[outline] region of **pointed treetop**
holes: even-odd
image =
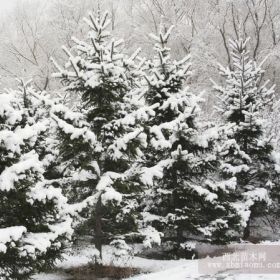
[[[89,27],[93,29],[94,31],[99,32],[107,28],[111,21],[110,20],[108,17],[109,17],[109,12],[107,11],[106,10],[102,16],[101,17],[100,11],[98,11],[97,16],[94,16],[93,12],[89,12],[89,19],[87,18],[82,19],[87,23]]]
[[[247,51],[247,43],[249,42],[250,38],[248,37],[244,39],[241,36],[240,38],[235,40],[231,39],[229,41],[230,47],[231,47],[233,51],[237,52],[238,51],[239,53],[243,53]]]
[[[18,87],[21,88],[25,88],[31,86],[33,85],[31,85],[32,83],[32,79],[26,80],[23,79],[23,78],[20,78],[16,79],[16,80],[18,84]]]
[[[236,40],[230,40],[230,45],[232,49],[231,55],[231,59],[233,63],[233,67],[232,69],[219,66],[221,74],[226,80],[225,86],[219,86],[214,82],[214,88],[220,95],[219,99],[220,99],[219,111],[224,115],[227,120],[236,123],[245,128],[249,125],[255,124],[258,126],[260,116],[260,112],[265,109],[266,106],[272,104],[275,92],[274,85],[268,87],[269,81],[262,82],[262,78],[265,71],[261,68],[262,64],[258,64],[251,58],[247,49],[247,45],[249,38],[244,39],[240,38]]]
[[[167,44],[174,26],[172,25],[167,29],[166,25],[165,27],[163,16],[161,16],[160,24],[159,27],[158,34],[152,34],[154,33],[149,34],[150,38],[154,41],[155,41],[155,45],[154,48],[155,50],[159,55],[160,60],[161,64],[165,64],[167,59],[169,58],[170,49],[167,46]]]
[[[102,16],[99,9],[96,16],[95,16],[93,12],[89,12],[89,18],[84,18],[85,23],[90,27],[91,31],[90,33],[89,31],[89,36],[91,40],[95,40],[99,42],[101,42],[106,38],[110,36],[110,32],[107,30],[109,25],[110,25],[111,20],[109,18],[109,11],[105,11]]]
[[[157,43],[161,44],[161,48],[162,47],[166,46],[167,43],[172,31],[174,27],[174,25],[172,25],[172,27],[171,25],[167,31],[166,31],[165,27],[164,30],[161,29],[158,35],[156,35],[152,33],[149,34],[150,38],[157,42]]]
[[[232,49],[231,54],[233,62],[233,65],[236,66],[236,64],[249,62],[250,58],[249,56],[249,52],[247,49],[247,44],[250,39],[248,36],[245,40],[241,37],[238,39],[234,40],[230,39],[229,42],[230,48]]]

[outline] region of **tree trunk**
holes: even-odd
[[[248,240],[250,236],[250,223],[251,217],[249,217],[248,221],[243,233],[243,238],[244,240]]]
[[[96,248],[100,253],[100,259],[102,259],[102,236],[103,238],[102,229],[102,216],[101,209],[102,205],[101,201],[101,197],[99,197],[98,201],[95,208],[95,214],[94,212],[95,217],[95,221],[94,236],[95,234],[94,243]]]

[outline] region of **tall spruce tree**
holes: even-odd
[[[190,240],[201,238],[208,241],[217,242],[226,242],[235,236],[234,230],[238,230],[240,220],[235,208],[228,198],[234,187],[235,182],[231,180],[218,181],[214,175],[218,162],[215,149],[215,141],[220,136],[215,127],[205,127],[199,119],[201,97],[194,95],[186,84],[190,76],[190,59],[188,55],[180,61],[171,61],[170,50],[167,45],[172,29],[172,27],[167,30],[163,30],[157,35],[150,34],[155,43],[155,58],[147,63],[148,72],[146,77],[148,88],[145,94],[146,103],[153,108],[155,115],[144,124],[148,138],[148,147],[145,151],[146,167],[143,168],[142,181],[150,187],[145,204],[144,220],[165,235],[161,240],[173,243],[176,255],[180,254],[181,249],[185,255]]]
[[[244,204],[240,209],[243,213],[243,219],[245,227],[242,238],[246,239],[250,237],[250,223],[254,218],[263,216],[268,211],[268,207],[271,202],[270,194],[274,185],[273,182],[274,164],[271,155],[273,147],[269,140],[265,138],[264,127],[262,119],[262,114],[272,103],[274,95],[274,86],[267,88],[268,81],[262,82],[264,72],[261,67],[263,65],[258,65],[251,59],[247,50],[248,39],[244,40],[241,38],[234,41],[230,40],[232,65],[231,69],[220,66],[220,71],[222,76],[225,80],[222,86],[214,85],[215,90],[219,93],[219,102],[218,110],[222,116],[227,136],[221,151],[222,159],[221,176],[225,178],[236,178],[237,183],[234,195],[236,200]]]
[[[52,143],[50,132],[52,127],[48,113],[49,109],[44,102],[45,96],[41,98],[41,93],[37,92],[29,84],[21,83],[18,90],[11,90],[0,94],[0,155],[1,159],[0,168],[0,279],[29,279],[33,273],[51,267],[61,254],[72,234],[72,219],[68,211],[69,207],[66,197],[62,193],[61,189],[55,187],[47,177],[48,171],[55,157],[55,151],[51,150]]]
[[[91,12],[85,21],[90,29],[86,41],[74,40],[74,45],[72,53],[63,47],[68,56],[68,61],[64,70],[55,63],[59,71],[55,76],[61,79],[66,91],[75,95],[79,99],[72,115],[57,112],[54,116],[60,128],[59,136],[61,140],[60,151],[60,158],[63,174],[65,188],[73,201],[79,201],[83,204],[87,203],[91,212],[86,216],[88,229],[93,229],[94,242],[102,258],[102,244],[120,244],[117,239],[124,239],[137,231],[137,198],[141,189],[136,177],[137,159],[142,156],[141,147],[146,146],[146,138],[142,128],[137,124],[138,113],[144,115],[140,111],[134,114],[135,105],[131,98],[131,91],[138,88],[136,81],[140,64],[136,66],[134,61],[139,51],[136,51],[131,57],[127,57],[120,52],[122,41],[114,41],[108,31],[109,20],[107,12],[102,17],[98,11],[96,18]]]

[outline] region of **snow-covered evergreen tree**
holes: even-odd
[[[51,150],[52,142],[50,137],[51,123],[48,113],[49,109],[42,100],[47,98],[34,90],[29,84],[21,83],[18,90],[11,90],[0,94],[0,155],[1,159],[0,168],[0,279],[29,279],[30,275],[36,271],[40,271],[51,266],[61,254],[72,234],[72,218],[68,213],[69,207],[67,200],[60,189],[54,186],[47,176],[51,176],[49,171],[55,157],[55,151]]]
[[[76,95],[80,99],[72,115],[57,112],[54,117],[60,127],[59,138],[61,139],[60,156],[64,185],[73,201],[79,201],[83,204],[88,203],[91,212],[87,224],[89,229],[93,230],[94,240],[96,247],[100,252],[102,257],[102,245],[117,239],[121,239],[132,233],[137,233],[137,199],[140,189],[136,177],[137,164],[136,159],[142,156],[141,147],[146,145],[146,138],[136,121],[139,113],[141,118],[141,112],[134,113],[135,105],[131,100],[131,90],[137,89],[136,78],[139,66],[134,63],[138,50],[131,57],[127,57],[120,52],[122,41],[114,41],[108,31],[109,20],[107,12],[101,16],[99,12],[96,17],[91,12],[85,20],[90,30],[86,41],[74,40],[74,46],[71,52],[63,48],[69,57],[64,69],[55,63],[59,73],[54,75],[62,80],[66,91]]]
[[[227,137],[220,150],[222,158],[221,175],[225,178],[235,178],[236,182],[236,191],[234,194],[236,201],[240,201],[239,209],[243,214],[243,225],[245,226],[243,238],[247,239],[250,235],[250,222],[256,217],[261,216],[267,212],[268,206],[271,202],[270,193],[273,186],[273,175],[274,165],[271,155],[273,147],[269,139],[265,139],[265,130],[262,116],[264,112],[272,103],[274,95],[274,86],[267,88],[268,81],[263,83],[262,80],[264,72],[261,67],[262,66],[251,60],[247,48],[248,39],[244,40],[241,38],[234,41],[230,41],[232,51],[231,56],[233,63],[232,70],[220,66],[221,75],[225,78],[225,83],[221,86],[214,84],[214,87],[219,94],[220,103],[218,107],[218,110],[222,116]]]
[[[174,242],[175,249],[189,249],[188,241],[192,239],[199,239],[198,235],[206,240],[224,242],[231,238],[234,230],[239,227],[239,218],[231,202],[227,199],[233,186],[234,182],[228,181],[217,182],[214,176],[216,167],[218,163],[214,149],[215,140],[220,136],[215,127],[205,127],[199,119],[201,97],[194,95],[186,84],[190,76],[190,59],[188,55],[180,61],[171,61],[170,50],[167,44],[173,27],[161,31],[159,35],[151,34],[151,38],[156,42],[154,49],[156,54],[155,58],[147,63],[148,73],[146,77],[148,88],[145,97],[147,104],[152,107],[156,115],[144,124],[148,135],[148,147],[145,151],[146,167],[143,168],[142,181],[150,187],[145,205],[144,221],[165,234],[162,240]]]

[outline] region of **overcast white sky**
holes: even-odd
[[[0,13],[5,13],[5,12],[13,7],[17,1],[18,0],[0,0]]]
[[[25,2],[34,2],[38,1],[39,2],[43,0],[0,0],[0,15],[10,10],[15,6],[18,1],[20,3]]]

